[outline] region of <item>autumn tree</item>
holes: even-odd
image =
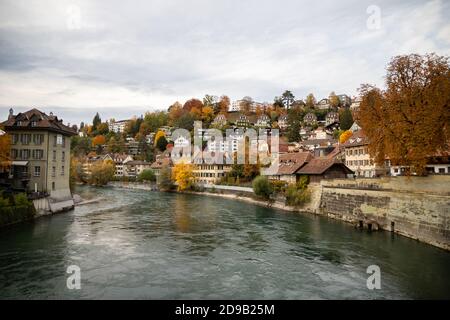
[[[161,168],[160,173],[157,179],[158,186],[161,191],[168,191],[172,189],[173,187],[172,176],[172,172],[170,167],[169,166],[165,166]]]
[[[220,97],[219,104],[219,112],[225,114],[228,112],[230,105],[230,100],[228,96],[224,95]]]
[[[252,110],[253,100],[251,97],[245,96],[240,102],[239,109],[240,107],[240,112],[246,115],[248,115],[250,114]]]
[[[104,145],[106,142],[105,136],[101,135],[99,135],[95,136],[92,140],[92,146],[95,147],[99,145]]]
[[[10,135],[6,133],[1,133],[3,131],[0,131],[0,173],[6,170],[10,167],[11,163],[10,151],[11,141]]]
[[[211,123],[214,118],[214,111],[212,107],[210,106],[206,106],[202,108],[202,114],[201,116],[203,121],[207,123],[207,124]]]
[[[193,98],[191,99],[186,101],[184,105],[183,104],[183,109],[188,112],[189,112],[194,108],[201,110],[203,106],[203,102],[197,99]]]
[[[177,183],[177,190],[179,191],[183,191],[188,189],[193,185],[194,181],[193,165],[192,164],[184,163],[179,163],[174,166],[174,167],[172,171],[172,176],[173,180]]]
[[[96,148],[97,153],[100,154],[103,152],[103,146],[106,144],[106,140],[105,136],[101,135],[96,135],[92,140],[92,145],[95,149]]]
[[[336,95],[334,91],[332,91],[329,96],[329,102],[331,107],[337,109],[340,105],[340,100],[338,96]]]
[[[172,126],[182,115],[184,115],[187,111],[184,110],[180,103],[177,102],[169,108],[169,112],[168,116],[169,122]]]
[[[89,178],[89,183],[93,185],[101,186],[105,185],[114,178],[115,168],[113,161],[96,161],[91,167],[91,174]]]
[[[104,135],[108,133],[109,132],[109,128],[107,123],[100,123],[97,125],[96,132],[99,134]]]
[[[369,151],[378,164],[383,164],[385,157],[389,157],[392,165],[400,165],[410,167],[412,172],[422,175],[426,173],[425,167],[427,162],[427,157],[431,156],[442,150],[448,150],[449,146],[450,100],[450,72],[449,59],[435,54],[420,55],[416,54],[395,56],[388,65],[384,91],[369,85],[363,85],[359,89],[362,99],[358,113],[358,121],[370,141]]]
[[[343,132],[342,132],[339,137],[339,142],[342,144],[346,142],[352,135],[353,134],[352,131],[348,130],[347,130]]]
[[[312,109],[315,107],[316,103],[316,99],[312,93],[311,93],[307,95],[306,99],[305,104],[307,108]]]

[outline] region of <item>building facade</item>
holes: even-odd
[[[11,157],[12,159],[10,173],[13,188],[25,190],[29,192],[40,192],[48,194],[53,198],[58,199],[71,198],[69,182],[70,174],[70,137],[76,135],[76,131],[68,126],[64,125],[62,121],[52,114],[48,115],[36,109],[14,115],[11,108],[8,120],[2,123],[7,133],[11,135]]]

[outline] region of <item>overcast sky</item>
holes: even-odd
[[[165,109],[176,100],[183,102],[192,97],[202,97],[206,94],[220,95],[227,94],[233,100],[249,95],[258,101],[271,101],[284,90],[289,89],[300,99],[312,91],[317,98],[325,97],[332,91],[355,95],[360,83],[370,83],[382,86],[385,67],[391,57],[400,54],[435,52],[441,55],[450,55],[450,1],[441,0],[425,1],[363,1],[359,0],[339,1],[279,1],[206,0],[202,1],[131,1],[60,1],[0,0],[0,118],[5,120],[9,108],[13,107],[16,112],[35,107],[47,112],[53,111],[67,122],[78,123],[82,120],[91,120],[97,110],[104,120],[112,116],[118,119],[139,115],[149,110]],[[382,18],[376,20],[378,7]]]

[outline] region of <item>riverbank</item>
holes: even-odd
[[[342,179],[323,181],[319,184],[310,184],[308,187],[311,193],[311,201],[301,207],[287,206],[282,198],[274,201],[267,201],[257,198],[249,188],[238,187],[235,189],[228,186],[225,190],[219,186],[209,187],[210,191],[187,191],[183,193],[220,197],[232,200],[243,201],[257,205],[286,211],[319,215],[349,223],[356,227],[372,230],[382,230],[395,233],[410,238],[450,251],[450,194],[445,187],[450,185],[450,176],[432,176],[428,177],[397,177],[377,179]],[[114,187],[132,189],[155,190],[154,186],[142,184],[122,184],[114,183],[109,186]]]

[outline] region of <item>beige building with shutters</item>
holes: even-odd
[[[48,115],[36,109],[14,115],[11,108],[8,120],[2,123],[6,131],[11,137],[11,167],[9,177],[13,188],[19,190],[25,190],[29,192],[48,193],[53,200],[58,201],[71,198],[71,194],[69,185],[70,173],[70,137],[76,134],[76,131],[68,126],[64,125],[62,121],[52,114]]]

